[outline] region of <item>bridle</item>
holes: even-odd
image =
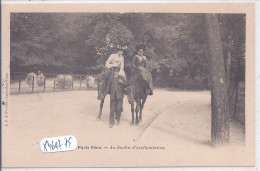
[[[128,101],[134,101],[134,92],[133,85],[129,85],[125,88],[130,89],[130,94],[127,95]],[[133,99],[130,99],[131,96]]]
[[[105,82],[103,81],[105,80],[100,79],[97,81],[102,83],[103,86]],[[100,90],[99,88],[101,87],[98,87],[98,94]]]

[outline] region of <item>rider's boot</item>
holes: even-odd
[[[151,95],[153,95],[153,91],[150,89],[146,89],[146,94]]]

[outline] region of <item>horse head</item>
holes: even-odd
[[[105,95],[103,94],[106,86],[105,83],[105,81],[103,79],[99,78],[97,80],[98,96],[97,99],[100,100],[102,100],[103,99]]]
[[[127,96],[129,104],[132,104],[134,101],[135,95],[134,86],[132,85],[128,85],[126,88]]]
[[[108,83],[109,77],[110,77],[112,73],[111,74],[111,70],[106,68],[107,69],[105,69],[97,76],[97,80],[98,94],[98,100],[102,100],[106,94],[104,94],[104,92],[106,87],[107,81]]]

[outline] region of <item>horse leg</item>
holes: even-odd
[[[122,104],[121,112],[123,112],[123,104]],[[123,102],[122,102],[123,103]]]
[[[140,99],[137,99],[136,102],[136,111],[135,109],[136,115],[136,122],[135,122],[137,126],[139,123],[139,119],[138,114],[140,106]]]
[[[103,104],[104,104],[105,96],[101,101],[100,105],[100,109],[99,114],[97,118],[101,118],[102,114]]]
[[[131,106],[132,118],[131,125],[135,124],[134,123],[134,102],[131,102]]]
[[[142,100],[141,99],[139,103],[140,109],[139,120],[141,123],[142,119]]]
[[[142,111],[144,107],[145,101],[146,103],[147,96],[146,94],[142,101],[142,103],[140,103],[140,111],[139,120],[142,121]]]

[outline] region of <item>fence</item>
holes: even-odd
[[[153,80],[154,86],[154,87],[163,88],[171,88],[185,90],[208,90],[210,89],[209,82],[210,81],[205,78],[197,78],[193,79],[185,77],[175,78],[169,76],[168,78],[164,76],[158,76]]]
[[[234,85],[234,89],[229,92],[228,91],[229,97],[230,117],[235,119],[239,121],[240,123],[245,124],[245,84],[244,82],[240,82],[236,85]]]
[[[96,75],[67,75],[61,74],[43,73],[44,77],[42,77],[35,75],[31,77],[27,77],[29,73],[16,72],[12,72],[10,76],[10,94],[16,94],[35,93],[50,92],[69,91],[86,90],[97,89],[97,82]],[[68,80],[67,76],[71,76],[72,79]],[[61,79],[64,78],[64,80]]]
[[[41,84],[36,84],[38,83],[37,76],[36,77],[32,77],[31,84],[27,84],[29,83],[25,81],[29,73],[17,72],[11,72],[10,85],[11,86],[10,93],[13,94],[37,93],[46,92],[50,92],[69,91],[97,89],[97,84],[96,75],[90,75],[92,74],[86,75],[71,75],[72,79],[72,82],[70,87],[66,86],[62,86],[62,87],[57,86],[57,76],[63,74],[43,73],[44,77],[42,81],[41,79]],[[186,90],[189,89],[209,89],[209,87],[203,81],[183,79],[172,79],[162,80],[163,77],[158,76],[154,81],[154,87],[163,88],[173,88]],[[91,83],[91,79],[89,82],[87,78],[91,76],[94,78],[94,83]]]

